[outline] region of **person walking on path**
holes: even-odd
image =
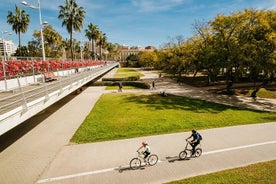
[[[157,89],[155,87],[155,81],[153,79],[152,84],[152,90],[153,90]]]
[[[118,85],[118,92],[122,92],[122,82],[119,82]]]

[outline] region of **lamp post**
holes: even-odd
[[[3,31],[2,33],[3,37],[2,35],[2,41],[4,56],[4,61],[8,60],[7,59],[6,52],[6,44],[3,42],[5,42],[4,35],[6,34],[11,35],[11,33],[7,31]]]
[[[38,6],[36,6],[29,4],[25,1],[22,1],[21,3],[22,5],[27,6],[33,9],[38,9],[39,14],[40,26],[41,41],[42,49],[42,53],[43,61],[45,61],[45,52],[44,45],[43,30],[42,31],[43,26],[41,12],[40,4],[40,0],[38,0]]]
[[[2,60],[2,64],[4,77],[5,91],[7,91],[7,87],[6,74],[6,69],[5,67],[7,58],[6,55],[6,44],[3,42],[5,42],[4,39],[4,34],[12,35],[11,34],[11,33],[7,31],[3,31],[5,32],[2,32],[2,42],[4,55],[4,59]]]

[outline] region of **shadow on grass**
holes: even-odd
[[[125,100],[126,101],[134,103],[146,105],[157,110],[162,110],[166,109],[167,110],[171,109],[176,110],[187,110],[199,113],[205,113],[207,112],[212,113],[216,113],[227,110],[228,109],[240,109],[240,108],[224,105],[203,101],[205,100],[199,100],[178,96],[172,95],[170,94],[166,97],[162,97],[161,95],[155,94],[153,95],[134,95],[126,97]]]

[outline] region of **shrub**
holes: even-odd
[[[138,81],[122,81],[123,86],[131,86],[144,89],[150,89],[150,85],[147,83],[142,82]],[[96,82],[91,84],[91,85],[96,86],[118,86],[120,81],[98,81]]]
[[[117,78],[103,78],[102,81],[136,81],[140,79],[140,77],[138,76],[129,76],[131,77]]]

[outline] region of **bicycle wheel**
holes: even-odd
[[[181,151],[179,154],[179,158],[182,160],[184,160],[187,156],[187,155],[186,151]]]
[[[130,162],[130,168],[133,169],[137,169],[141,166],[141,162],[140,159],[136,158],[133,158]]]
[[[150,155],[148,159],[149,166],[150,165],[152,166],[156,164],[158,160],[158,156],[154,154],[152,155]]]
[[[197,157],[201,156],[202,152],[202,149],[201,148],[197,148],[195,151],[195,152],[194,156]]]

